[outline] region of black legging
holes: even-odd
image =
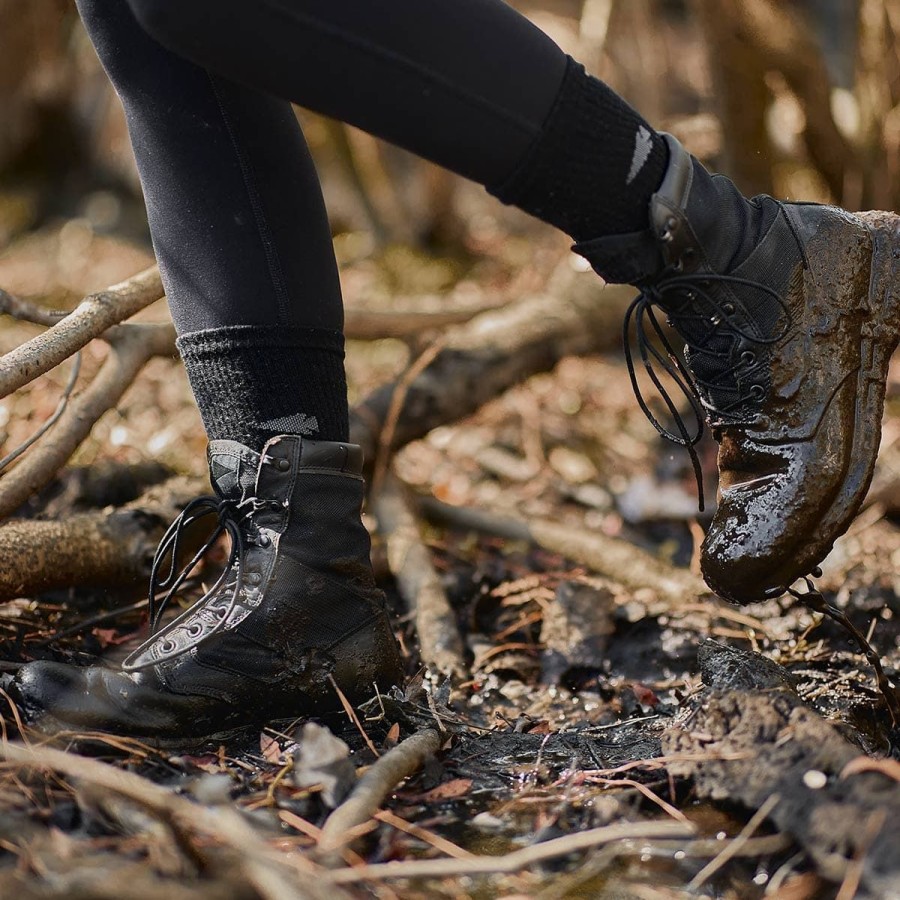
[[[103,64],[123,102],[143,187],[153,240],[178,333],[231,325],[284,324],[330,329],[342,327],[342,304],[328,223],[314,166],[287,99],[359,127],[485,185],[499,185],[515,170],[549,113],[566,69],[566,57],[550,38],[499,0],[111,0],[78,0],[79,11]]]

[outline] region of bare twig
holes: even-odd
[[[369,736],[363,727],[356,712],[339,686],[333,675],[329,673],[328,678],[349,720],[354,724],[370,750],[376,758],[380,757],[380,754]]]
[[[371,491],[375,494],[379,493],[390,462],[390,450],[401,412],[411,386],[414,382],[433,362],[444,347],[444,339],[436,338],[412,363],[394,384],[390,403],[382,426],[379,432],[377,450],[373,470]]]
[[[392,862],[358,867],[349,870],[332,872],[323,877],[334,883],[344,884],[362,881],[502,873],[511,874],[533,865],[583,850],[618,842],[689,837],[695,833],[694,827],[688,824],[668,821],[623,823],[611,825],[571,834],[533,845],[501,856]],[[637,852],[635,847],[625,844],[622,848],[624,852]]]
[[[71,313],[44,332],[19,346],[0,359],[0,399],[53,368],[114,325],[123,321],[163,296],[163,290],[158,270],[155,266],[125,281],[85,298]]]
[[[410,511],[403,487],[395,475],[389,472],[384,481],[382,490],[374,497],[374,508],[380,529],[386,541],[389,566],[397,580],[399,589],[408,607],[414,614],[422,661],[426,666],[446,675],[462,677],[465,671],[463,643],[459,633],[455,614],[450,605],[427,548],[422,541],[415,516]]]
[[[354,829],[368,821],[378,809],[388,794],[403,780],[416,772],[427,758],[437,752],[441,744],[441,737],[436,730],[428,728],[417,732],[403,741],[383,756],[365,773],[346,800],[332,812],[323,826],[319,844],[319,852],[322,863],[332,868],[342,864],[340,852],[348,842]]]
[[[0,473],[5,469],[39,440],[60,419],[68,405],[69,399],[75,387],[81,367],[82,357],[80,350],[75,355],[73,365],[68,379],[54,413],[27,439],[0,460]]]
[[[51,326],[57,323],[66,313],[47,309],[15,296],[0,288],[0,314],[6,314],[18,320],[45,326]]]
[[[759,808],[736,837],[713,859],[697,873],[688,886],[688,890],[696,891],[731,859],[736,856],[747,841],[751,838],[780,801],[779,794],[772,794]]]
[[[461,859],[473,859],[475,855],[450,841],[413,823],[409,822],[386,810],[383,810],[375,813],[374,817],[380,821],[415,837],[451,857]]]
[[[175,336],[171,325],[131,325],[120,330],[116,337],[110,341],[110,353],[91,385],[68,405],[52,435],[11,472],[0,479],[0,517],[9,516],[32,495],[46,485],[90,432],[97,420],[119,400],[144,365],[153,355],[169,353]]]

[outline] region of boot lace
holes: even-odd
[[[641,292],[628,307],[623,323],[623,338],[626,364],[634,393],[642,411],[660,435],[688,450],[697,485],[700,512],[705,509],[702,468],[695,447],[703,435],[706,416],[727,417],[750,400],[762,399],[763,388],[754,384],[748,393],[725,406],[718,407],[703,397],[741,369],[756,364],[756,352],[745,348],[735,362],[733,350],[723,352],[714,348],[715,339],[721,336],[738,337],[747,345],[765,347],[777,343],[789,332],[792,322],[786,302],[777,291],[757,281],[736,276],[706,272],[683,274],[677,266],[669,266],[659,277],[641,287]],[[725,297],[717,297],[712,290],[718,285],[741,287],[760,292],[775,301],[783,316],[784,325],[774,337],[764,338],[746,331],[736,319],[736,307]],[[663,311],[671,325],[685,336],[686,347],[692,355],[701,354],[725,363],[713,380],[697,378],[686,366],[666,335],[656,313],[657,308]],[[630,333],[633,321],[638,354],[656,390],[668,409],[676,430],[670,430],[653,414],[638,383]],[[661,379],[659,370],[664,371],[690,405],[694,420],[690,428]]]
[[[151,638],[159,631],[162,615],[193,569],[225,532],[230,540],[229,554],[225,567],[214,583],[194,605],[199,607],[215,595],[224,587],[230,589],[229,602],[206,638],[224,629],[239,601],[245,573],[244,562],[248,546],[253,543],[265,546],[270,539],[262,533],[253,516],[264,509],[281,509],[284,505],[282,501],[249,497],[239,501],[211,496],[203,496],[190,502],[170,525],[160,542],[152,563],[148,601],[150,616],[150,634]],[[184,535],[189,526],[208,515],[217,515],[217,524],[200,548],[182,569],[177,569]]]

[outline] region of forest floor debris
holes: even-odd
[[[352,722],[344,713],[316,722],[280,722],[225,744],[174,756],[127,739],[72,733],[52,748],[20,726],[3,696],[0,784],[0,895],[24,897],[435,897],[482,896],[662,898],[700,895],[736,898],[900,897],[896,858],[900,740],[865,658],[837,625],[790,596],[740,609],[716,601],[690,569],[702,520],[686,521],[682,501],[691,475],[634,409],[621,361],[610,356],[569,358],[503,393],[457,424],[445,424],[399,452],[382,476],[404,516],[375,536],[374,559],[399,623],[410,679],[403,691],[378,695]],[[158,357],[105,417],[75,459],[110,467],[103,486],[84,474],[64,474],[25,510],[36,527],[71,513],[102,519],[104,506],[132,504],[147,489],[166,492],[173,470],[184,481],[202,475],[202,437],[183,376],[171,360]],[[24,589],[0,605],[0,661],[8,673],[29,658],[114,662],[140,632],[146,613],[138,563],[123,586]],[[869,507],[826,562],[818,587],[873,643],[891,679],[900,667],[900,529],[889,505]],[[421,350],[390,341],[360,343],[350,350],[353,398],[372,396],[375,384],[399,379]],[[3,428],[12,447],[54,409],[65,374],[54,371],[6,400]],[[447,633],[419,641],[425,613],[410,606],[402,572],[414,544],[417,578],[426,567]],[[318,776],[302,755],[315,730],[336,752]],[[225,554],[220,546],[184,590],[187,604]],[[649,481],[670,488],[635,515],[634,494]],[[19,322],[1,333],[7,347],[34,331]],[[83,350],[87,378],[103,365],[104,351]],[[900,420],[896,398],[889,401],[887,436]],[[402,496],[403,483],[427,498],[420,506]],[[27,284],[3,283],[4,288],[31,297]],[[407,529],[405,549],[397,551],[397,528]],[[141,315],[157,323],[163,314],[153,307]],[[703,445],[700,457],[712,468],[711,447]]]

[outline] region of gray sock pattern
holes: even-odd
[[[269,438],[281,434],[299,434],[323,440],[346,441],[349,432],[346,382],[343,365],[343,337],[339,332],[288,326],[233,326],[188,333],[180,336],[177,343],[208,435],[211,440],[236,440],[258,451]]]

